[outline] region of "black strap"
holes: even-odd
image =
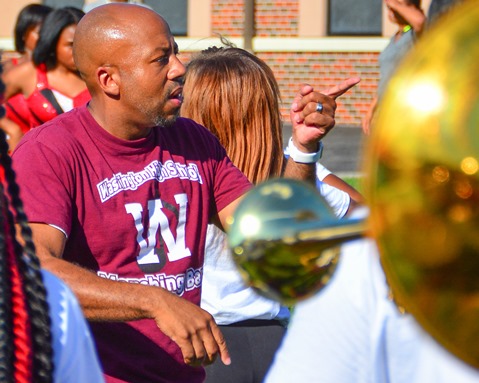
[[[62,114],[64,112],[54,95],[51,89],[45,88],[47,89],[44,89],[40,90],[40,92],[50,103],[58,114]]]

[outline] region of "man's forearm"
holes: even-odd
[[[72,290],[78,299],[81,305],[85,316],[88,320],[95,321],[126,321],[150,318],[154,318],[148,308],[155,305],[152,301],[161,299],[161,294],[170,294],[168,291],[155,287],[108,280],[100,277],[91,271],[85,269],[64,260],[52,257],[42,258],[42,267],[55,274],[64,281]]]
[[[308,164],[295,162],[290,156],[287,161],[285,170],[284,177],[289,178],[301,180],[307,182],[314,184],[316,183],[315,167],[315,163],[310,163]]]

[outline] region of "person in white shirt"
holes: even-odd
[[[212,47],[193,57],[187,66],[183,94],[184,100],[180,115],[193,119],[203,125],[216,135],[235,165],[255,184],[270,178],[281,176],[286,160],[283,152],[281,115],[279,105],[279,89],[271,69],[261,60],[245,50],[233,47]],[[288,308],[275,301],[262,297],[244,282],[227,247],[226,234],[211,223],[206,237],[201,307],[212,314],[225,337],[233,362],[229,367],[217,362],[206,368],[206,383],[225,382],[235,383],[244,382],[261,382],[282,339],[289,316]],[[318,163],[312,177],[338,217],[343,217],[349,209],[362,199],[358,192]],[[297,152],[288,154],[295,161],[316,162],[320,155],[316,153],[305,159]],[[334,94],[333,99],[360,80],[356,79],[338,94]],[[345,192],[326,183],[335,182],[343,187]],[[305,94],[312,93],[312,87],[305,87]],[[290,151],[296,149],[290,140]]]
[[[372,239],[360,239],[342,245],[340,260],[335,273],[327,286],[312,297],[297,304],[284,340],[265,379],[265,383],[304,383],[308,382],[335,383],[402,383],[445,382],[479,383],[479,372],[447,352],[423,330],[410,314],[404,314],[391,299],[389,286],[380,263],[378,251]],[[351,217],[359,218],[368,213],[359,209]]]

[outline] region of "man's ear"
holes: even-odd
[[[99,67],[96,72],[96,77],[100,88],[104,92],[109,95],[114,97],[119,95],[120,87],[120,77],[118,72],[116,68],[112,67]]]

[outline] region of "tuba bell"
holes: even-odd
[[[479,368],[479,225],[479,10],[476,1],[466,1],[424,33],[395,73],[380,104],[364,154],[365,194],[371,212],[367,220],[337,220],[311,187],[291,180],[274,180],[258,186],[245,199],[236,212],[230,235],[230,243],[235,259],[247,281],[265,295],[291,304],[323,288],[330,278],[338,261],[339,247],[342,242],[358,238],[367,232],[377,241],[382,265],[395,298],[445,348],[471,365]]]

